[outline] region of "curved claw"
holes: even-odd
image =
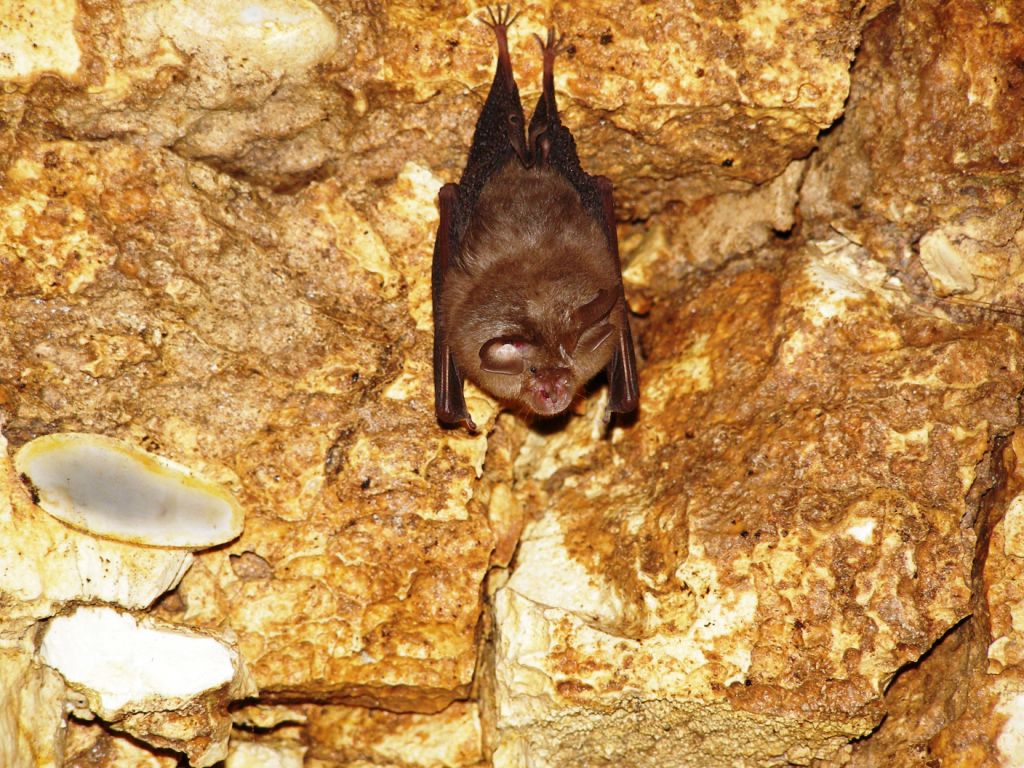
[[[481,22],[492,29],[496,31],[500,28],[507,30],[521,14],[517,11],[514,15],[511,12],[510,4],[506,3],[504,7],[500,6],[492,6],[488,5],[486,8],[489,20],[482,17],[478,17]]]
[[[547,40],[543,39],[539,34],[535,33],[533,35],[546,59],[549,55],[552,60],[560,54],[565,52],[568,48],[564,45],[565,39],[564,35],[557,35],[555,28],[553,26],[547,28]]]

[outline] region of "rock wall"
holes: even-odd
[[[204,765],[339,768],[566,768],[570,766],[995,766],[1024,764],[1021,496],[1024,239],[1024,3],[947,2],[525,3],[510,36],[514,67],[528,109],[540,90],[540,57],[531,35],[553,23],[566,37],[555,75],[560,106],[587,170],[614,180],[625,278],[641,360],[641,412],[605,428],[601,382],[568,417],[529,425],[471,386],[466,399],[481,433],[440,429],[432,413],[430,263],[440,184],[457,179],[494,66],[493,40],[472,3],[186,0],[0,0],[0,636],[0,764],[11,767]],[[232,492],[246,510],[245,532],[232,543],[197,553],[108,541],[62,524],[43,511],[9,457],[32,438],[62,431],[111,435],[192,468]],[[95,691],[44,664],[38,650],[55,619],[82,604],[128,609],[147,625],[217,640],[238,660],[233,679],[186,701],[153,694],[112,710],[98,705]]]

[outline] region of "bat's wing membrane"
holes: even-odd
[[[632,335],[629,323],[628,307],[620,279],[619,289],[622,299],[619,305],[620,318],[619,331],[614,354],[607,368],[610,392],[608,407],[609,412],[629,413],[636,409],[639,401],[638,381]],[[604,176],[591,177],[601,196],[603,213],[603,222],[610,249],[616,263],[617,273],[621,275],[621,266],[618,249],[615,223],[613,194],[611,181]]]
[[[441,307],[441,297],[445,275],[450,266],[453,225],[458,205],[458,186],[454,184],[445,184],[439,192],[440,217],[432,262],[432,302],[434,326],[433,369],[434,374],[435,412],[438,420],[446,425],[464,423],[471,429],[476,429],[465,403],[462,378],[455,364]]]

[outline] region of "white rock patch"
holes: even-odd
[[[43,661],[60,672],[68,683],[98,697],[100,716],[106,719],[121,711],[138,708],[155,699],[189,699],[229,683],[235,677],[231,651],[213,638],[171,630],[139,626],[132,615],[104,607],[81,607],[71,615],[53,618],[45,634],[39,653]],[[91,695],[90,705],[96,707]]]
[[[65,433],[45,436],[29,442],[18,451],[15,460],[17,470],[30,480],[42,508],[61,521],[98,536],[150,546],[190,548],[204,548],[228,541],[241,533],[242,509],[227,491],[194,475],[188,468],[120,441],[98,435]]]

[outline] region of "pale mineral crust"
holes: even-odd
[[[64,710],[65,688],[59,674],[45,667],[35,656],[28,642],[18,645],[6,643],[0,649],[0,764],[8,768],[61,768],[64,764]]]
[[[106,602],[134,609],[148,608],[166,591],[175,587],[192,561],[192,554],[186,550],[157,549],[97,538],[69,527],[52,517],[32,502],[31,491],[16,475],[6,439],[0,432],[0,606],[0,645],[18,645],[27,637],[38,620],[47,618],[75,602]]]
[[[203,768],[218,762],[226,756],[232,720],[226,708],[231,701],[251,697],[258,693],[236,650],[223,639],[145,618],[138,622],[134,616],[108,607],[83,606],[68,614],[51,619],[43,632],[39,650],[40,659],[63,677],[70,690],[67,698],[77,714],[97,717],[153,746],[185,753],[190,765]]]

